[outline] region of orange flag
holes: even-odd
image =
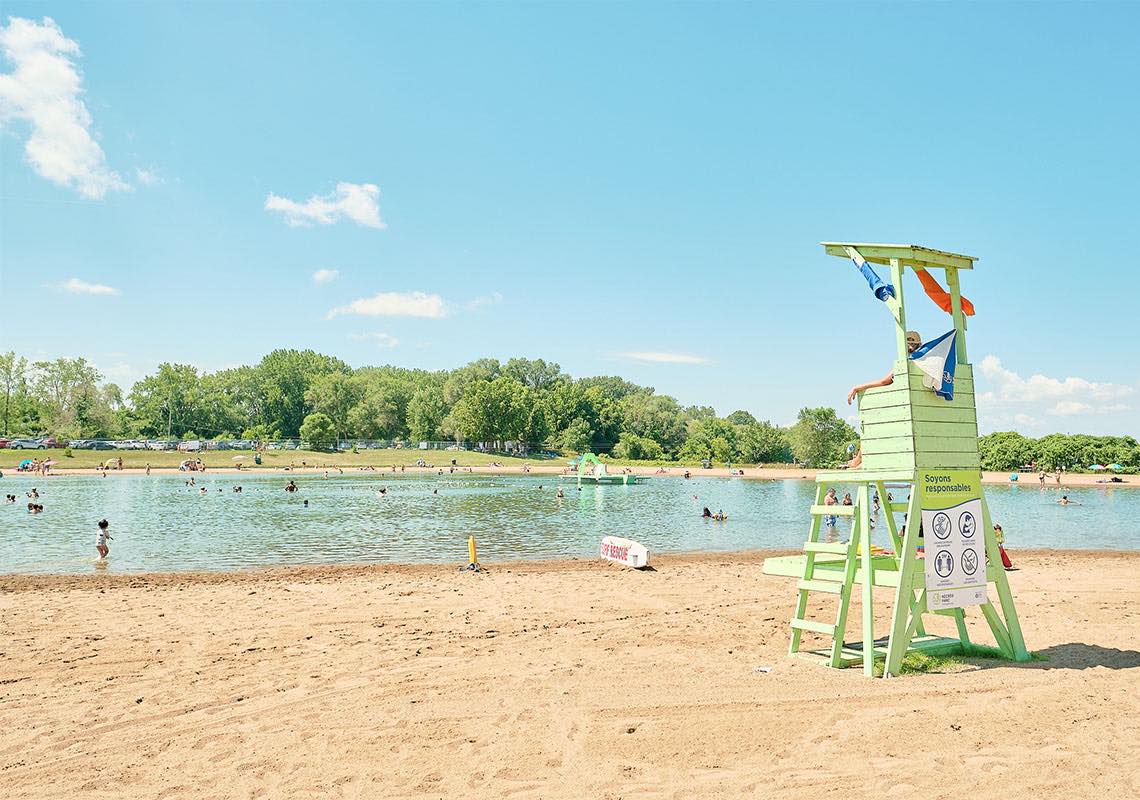
[[[943,310],[947,313],[952,313],[951,296],[937,281],[934,277],[925,270],[920,268],[915,270],[917,275],[923,286],[925,293]],[[975,316],[975,310],[971,301],[962,295],[961,304],[963,313],[968,316]]]

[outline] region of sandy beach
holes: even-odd
[[[761,574],[759,553],[663,557],[652,572],[636,572],[589,560],[492,565],[481,575],[444,566],[300,568],[245,573],[0,577],[0,779],[9,798],[122,797],[648,798],[839,797],[870,789],[890,797],[973,797],[1133,797],[1140,794],[1140,572],[1140,553],[1021,551],[1010,575],[1028,645],[1048,660],[1023,665],[968,659],[943,674],[914,674],[872,683],[855,670],[832,671],[786,656],[787,624],[794,598],[791,582]]]
[[[635,474],[650,477],[681,477],[687,470],[692,478],[736,478],[766,480],[814,480],[817,470],[791,467],[742,467],[743,475],[737,474],[739,468],[653,467],[638,466],[628,467],[614,466],[609,469],[614,473],[626,468]],[[287,469],[279,467],[210,467],[205,474],[324,474],[382,474],[394,472],[391,467],[370,469],[348,466],[299,466],[303,459],[297,458],[298,465]],[[1091,487],[1140,488],[1140,477],[1129,475],[1121,476],[1123,482],[1106,484],[1104,474],[1064,473],[1058,483],[1055,473],[1049,473],[1044,485],[1048,488]],[[537,464],[525,466],[513,464],[499,466],[485,465],[459,466],[456,470],[473,474],[494,475],[559,475],[567,473],[565,463]],[[423,467],[409,466],[397,467],[396,472],[419,474],[438,474],[442,469],[445,475],[451,465],[442,461],[434,466]],[[990,485],[1011,484],[1009,472],[982,472],[982,483]],[[47,476],[104,474],[102,470],[92,468],[54,469]],[[109,469],[104,472],[111,476],[145,474],[145,469],[127,467],[122,470]],[[1021,473],[1018,483],[1027,486],[1039,486],[1038,473]],[[185,474],[174,468],[156,468],[150,474]],[[15,470],[8,470],[5,474],[19,475]]]

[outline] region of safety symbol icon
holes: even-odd
[[[945,578],[950,575],[953,570],[954,564],[953,556],[946,550],[940,550],[936,555],[934,563],[935,569],[938,575]]]
[[[935,535],[938,539],[943,540],[948,538],[952,529],[952,524],[950,518],[947,514],[940,512],[934,516],[933,523],[933,527]]]

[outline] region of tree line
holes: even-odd
[[[318,442],[358,439],[476,443],[499,449],[509,442],[578,453],[590,450],[627,460],[753,463],[804,463],[820,467],[832,467],[846,459],[848,446],[857,441],[857,432],[829,408],[803,408],[793,426],[779,427],[741,410],[721,418],[708,406],[683,406],[674,398],[616,376],[572,378],[544,359],[481,359],[454,370],[430,371],[389,366],[353,368],[337,358],[308,350],[275,350],[253,365],[205,373],[190,365],[164,363],[125,392],[83,358],[30,361],[11,352],[0,354],[1,429],[3,437],[51,434],[63,439],[302,439]],[[1005,471],[1036,463],[1040,469],[1085,469],[1096,463],[1140,471],[1140,448],[1134,438],[1054,434],[1035,439],[1013,432],[998,432],[979,438],[983,469]]]
[[[1012,471],[1034,463],[1039,470],[1052,471],[1062,468],[1072,471],[1087,471],[1090,466],[1097,464],[1104,466],[1119,464],[1125,471],[1134,472],[1140,470],[1140,446],[1135,438],[1128,436],[1095,436],[1080,434],[1052,434],[1035,439],[1015,432],[995,432],[979,438],[979,449],[983,470]]]
[[[497,449],[513,442],[577,453],[591,450],[623,459],[771,463],[803,462],[830,467],[841,461],[856,432],[829,408],[802,409],[796,424],[785,429],[740,410],[721,418],[708,406],[683,406],[674,398],[616,376],[571,378],[557,364],[540,359],[481,359],[454,370],[431,371],[384,366],[353,369],[342,360],[310,350],[281,350],[270,352],[258,364],[205,373],[190,365],[165,363],[124,392],[83,358],[32,362],[11,352],[0,355],[4,435],[54,434],[61,439],[98,438],[304,440],[319,442],[358,439],[479,443]]]

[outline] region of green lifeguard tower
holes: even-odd
[[[804,555],[768,558],[763,566],[766,573],[797,578],[797,600],[791,623],[790,653],[817,657],[826,665],[839,668],[861,663],[866,676],[873,676],[875,659],[884,660],[883,677],[899,674],[906,652],[969,653],[973,650],[965,620],[966,609],[978,605],[1003,656],[1018,661],[1029,660],[980,481],[980,462],[973,376],[966,349],[966,321],[959,284],[959,270],[972,270],[976,258],[913,245],[823,242],[826,254],[851,259],[865,271],[870,263],[889,267],[890,290],[879,295],[893,317],[897,350],[892,384],[869,389],[860,396],[861,464],[855,469],[819,472]],[[922,273],[924,287],[934,281],[929,271],[943,270],[954,331],[954,372],[951,401],[934,392],[929,378],[908,355],[903,277],[908,269]],[[891,589],[894,595],[889,633],[875,638],[873,588]],[[877,491],[893,552],[876,552],[871,545],[872,493]],[[827,516],[854,517],[847,542],[821,541],[822,521]],[[845,642],[848,613],[855,585],[861,586],[862,636],[860,641]],[[928,570],[947,567],[956,578],[972,565],[972,595],[936,577],[928,587]],[[954,618],[957,638],[927,634],[922,618],[930,613]],[[809,617],[811,601],[817,592],[838,597],[833,620]],[[824,505],[829,487],[854,487],[854,506]],[[831,639],[830,646],[809,650],[801,647],[804,631]],[[962,543],[980,539],[970,553],[949,550],[952,532]],[[930,519],[924,533],[926,558],[919,559],[921,519]],[[890,490],[910,493],[906,503],[890,501]],[[906,511],[906,524],[902,534],[894,514]],[[864,273],[874,290],[878,279],[872,268]],[[990,601],[990,587],[997,597],[1001,613]]]

